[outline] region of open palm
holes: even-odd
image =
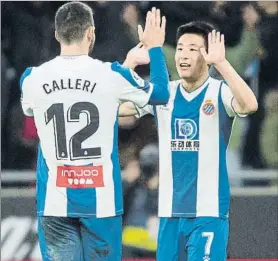
[[[145,48],[149,49],[155,47],[162,47],[164,43],[165,39],[166,20],[165,16],[161,17],[161,14],[160,9],[156,9],[154,6],[151,11],[148,11],[146,18],[145,29],[143,30],[142,26],[138,24],[138,33],[140,42],[144,43]]]
[[[127,57],[126,59],[133,64],[137,66],[138,65],[142,65],[149,64],[150,60],[149,54],[147,49],[145,48],[141,42],[138,45],[133,48],[128,52]]]
[[[201,48],[200,50],[207,64],[215,65],[220,63],[225,60],[225,49],[224,36],[222,33],[220,36],[220,32],[216,32],[214,29],[208,36],[208,52],[206,52],[205,48]]]

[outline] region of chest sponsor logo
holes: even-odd
[[[195,121],[191,119],[175,119],[175,138],[171,140],[171,150],[174,151],[198,151],[199,149],[199,141],[194,138],[196,137],[198,133],[198,129],[197,125]]]

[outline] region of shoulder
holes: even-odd
[[[37,67],[27,67],[22,74],[20,78],[19,84],[20,86],[20,90],[22,90],[23,86],[26,82],[29,82],[33,80],[31,79],[34,79],[37,69]]]
[[[20,87],[21,91],[26,82],[27,83],[29,84],[26,85],[32,85],[29,83],[35,82],[36,82],[36,79],[40,79],[44,77],[45,77],[47,71],[51,70],[55,70],[56,66],[56,58],[53,59],[48,61],[38,66],[28,67],[27,67],[21,75],[20,80]]]
[[[211,87],[219,89],[223,86],[224,83],[225,85],[225,81],[224,80],[220,80],[212,77],[209,77],[208,82]]]
[[[25,70],[21,76],[24,80],[27,76],[31,76],[31,78],[33,78],[39,74],[41,73],[45,73],[46,70],[53,69],[51,70],[55,69],[56,59],[56,58],[53,59],[48,61],[38,66],[28,67]]]
[[[170,81],[168,87],[169,88],[170,96],[169,102],[174,99],[175,96],[179,86],[180,86],[181,82],[181,80],[177,80],[173,81]]]
[[[231,91],[230,90],[230,89],[225,80],[221,80],[210,77],[208,80],[209,86],[211,92],[216,92],[220,94],[221,94],[222,97],[223,95],[223,93]]]
[[[132,85],[135,86],[143,86],[145,85],[145,81],[134,71],[129,68],[122,65],[118,62],[115,62],[111,63],[111,69],[115,76],[117,78],[121,81],[127,82]]]
[[[169,83],[169,87],[172,88],[177,88],[181,82],[180,80],[176,80],[174,81],[170,81]]]

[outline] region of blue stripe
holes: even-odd
[[[128,68],[123,66],[117,62],[115,62],[111,64],[111,69],[116,72],[118,73],[129,82],[132,86],[138,88],[136,89],[141,89],[147,93],[148,93],[149,89],[150,89],[150,85],[145,80],[144,82],[144,86],[140,86],[136,80],[134,75],[133,77],[131,70]],[[135,73],[136,77],[138,77],[137,76]],[[142,80],[138,75],[139,78]]]
[[[86,216],[96,214],[96,189],[94,188],[67,188],[66,193],[67,191],[67,216],[70,217],[79,217]]]
[[[222,87],[225,82],[226,81],[223,81],[220,86],[219,97],[218,95],[219,105],[219,119],[221,120],[219,126],[224,139],[224,142],[228,145],[231,134],[232,127],[234,118],[232,118],[228,116],[222,100],[221,95],[221,89],[224,87]]]
[[[111,157],[113,168],[113,175],[114,187],[115,205],[115,209],[117,214],[122,214],[122,212],[118,212],[123,209],[122,187],[121,177],[121,173],[119,160],[118,145],[118,113],[117,115],[114,126],[113,148],[111,155]]]
[[[152,106],[153,108],[154,116],[156,127],[157,129],[158,127],[158,122],[157,111],[156,106]]]
[[[80,217],[83,215],[81,214],[90,215],[96,215],[96,189],[94,188],[68,188],[66,189],[67,199],[67,216],[70,217]],[[93,164],[89,164],[85,166],[93,166]]]
[[[26,68],[26,69],[23,73],[20,78],[20,91],[22,91],[22,86],[25,78],[29,76],[30,75],[32,71],[32,67],[30,67]]]
[[[173,190],[173,216],[180,217],[196,217],[197,187],[198,161],[198,152],[188,151],[172,151],[172,162],[173,182],[174,186]],[[176,96],[174,103],[174,108],[172,114],[171,126],[172,130],[172,137],[174,140],[176,134],[175,127],[175,119],[191,119],[196,123],[198,131],[194,139],[199,140],[199,109],[202,103],[206,92],[207,86],[198,96],[189,102],[183,96],[179,88],[178,88]],[[175,213],[181,213],[179,214],[174,214]]]
[[[223,103],[221,96],[221,92],[222,86],[224,82],[222,82],[220,88],[218,97],[219,115],[219,215],[223,217],[227,215],[229,210],[230,204],[230,190],[228,177],[228,173],[226,161],[226,152],[228,144],[231,134],[233,119],[228,116]]]
[[[51,261],[49,257],[48,252],[47,244],[44,232],[44,228],[43,227],[41,217],[39,217],[38,220],[38,232],[39,244],[42,255],[43,260],[46,261]]]
[[[48,171],[49,171],[44,157],[42,153],[41,147],[39,144],[38,148],[37,167],[37,180],[36,184],[37,190],[36,194],[37,204],[37,211],[41,217],[43,214],[45,206],[45,202],[47,186],[48,178]]]

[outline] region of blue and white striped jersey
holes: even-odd
[[[139,118],[148,113],[154,114],[157,123],[159,140],[159,217],[197,217],[202,216],[227,217],[229,209],[230,195],[227,169],[226,162],[226,151],[230,138],[233,120],[235,113],[232,107],[232,102],[233,96],[229,88],[224,82],[209,77],[201,87],[190,93],[183,88],[180,81],[176,81],[170,82],[170,98],[167,105],[157,106],[148,105],[142,109],[138,108]]]
[[[84,217],[88,216],[105,217],[119,215],[123,212],[121,175],[118,154],[118,109],[121,102],[126,101],[132,101],[141,108],[150,102],[166,104],[169,98],[168,87],[168,75],[161,47],[150,49],[151,66],[160,68],[156,71],[152,71],[154,79],[152,83],[146,82],[135,73],[117,63],[106,63],[93,59],[86,55],[76,56],[58,56],[52,60],[38,67],[28,68],[21,77],[20,84],[22,92],[22,107],[25,114],[34,118],[40,142],[38,154],[37,169],[37,212],[39,216],[57,216]]]

